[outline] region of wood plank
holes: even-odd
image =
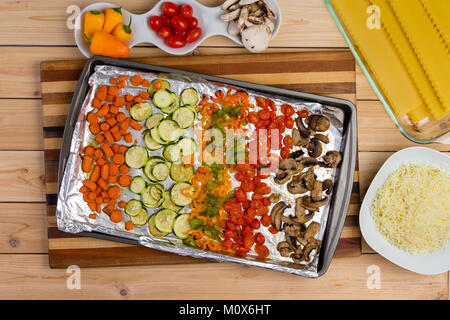
[[[403,136],[395,126],[379,101],[358,101],[357,108],[358,134],[358,146],[359,152],[370,151],[396,151],[407,147],[416,146],[417,145]],[[442,151],[450,151],[450,145],[446,145],[440,143],[428,144],[427,147]]]
[[[42,108],[39,100],[7,99],[0,99],[0,111],[2,115],[0,119],[0,150],[43,150],[42,122]],[[26,125],[23,125],[18,128],[17,123],[18,119]]]
[[[382,165],[394,152],[359,152],[360,176],[360,192],[361,200],[363,199],[366,192],[369,187],[371,182]]]
[[[110,268],[106,273],[104,268],[90,268],[81,270],[81,290],[66,290],[67,270],[48,269],[47,255],[0,255],[0,299],[28,298],[52,299],[50,298],[68,299],[184,299],[188,291],[190,299],[259,299],[267,299],[270,292],[270,299],[345,299],[448,299],[448,273],[430,276],[424,276],[403,270],[378,255],[363,255],[359,257],[333,260],[329,270],[324,276],[318,279],[308,279],[283,273],[229,263],[209,263],[192,265],[150,266]],[[380,289],[368,289],[366,284],[369,276],[367,272],[369,266],[378,266],[380,270]],[[202,288],[202,290],[191,290],[193,286]],[[240,292],[236,296],[236,281]]]
[[[47,232],[47,224],[46,207],[44,203],[0,203],[0,253],[47,253],[48,249]]]
[[[378,100],[378,98],[362,71],[362,70],[358,64],[356,64],[356,77],[357,95],[357,99],[360,100]]]
[[[45,201],[44,175],[44,161],[43,152],[39,151],[0,151],[0,202],[41,202]]]
[[[0,14],[2,18],[0,25],[0,45],[75,45],[73,31],[66,27],[66,21],[70,14],[66,13],[68,6],[73,5],[73,1],[67,0],[49,0],[44,3],[37,1],[22,2],[4,1],[0,3]],[[312,0],[299,2],[295,0],[283,0],[282,7],[282,24],[278,35],[269,43],[273,47],[346,47],[346,43],[337,28],[322,0]],[[158,0],[137,0],[133,1],[117,0],[114,3],[125,8],[129,11],[138,14],[146,13],[156,4]],[[236,47],[237,44],[222,36],[216,36],[206,40],[202,45],[207,46]],[[200,0],[200,2],[209,6],[221,5],[222,0]],[[93,1],[87,0],[79,0],[76,4],[82,9]]]

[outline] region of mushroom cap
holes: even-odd
[[[250,27],[245,29],[241,34],[243,44],[249,51],[254,53],[261,52],[268,48],[269,43],[271,39],[272,34],[269,27],[264,24],[254,25]]]

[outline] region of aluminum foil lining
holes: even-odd
[[[96,232],[137,241],[140,245],[155,249],[198,258],[205,258],[221,262],[233,262],[262,267],[307,277],[317,277],[318,253],[309,265],[295,265],[290,258],[281,257],[276,247],[279,242],[285,240],[284,231],[274,235],[261,225],[260,231],[266,238],[266,245],[270,252],[270,258],[264,261],[257,258],[256,254],[252,251],[244,258],[204,251],[182,244],[181,240],[171,234],[163,238],[156,238],[151,235],[146,225],[142,227],[137,226],[131,231],[125,231],[124,225],[128,220],[128,216],[124,213],[124,220],[120,223],[116,224],[110,221],[109,216],[103,213],[93,220],[88,217],[91,212],[82,195],[79,191],[86,176],[81,169],[81,152],[88,145],[97,145],[85,122],[88,113],[94,109],[91,104],[98,86],[109,85],[110,78],[125,75],[131,76],[138,74],[149,81],[163,77],[170,83],[172,90],[179,95],[185,88],[194,88],[201,94],[213,96],[217,90],[225,91],[230,90],[228,85],[207,81],[199,77],[190,77],[179,74],[167,74],[145,73],[139,71],[111,66],[103,65],[96,67],[95,71],[89,79],[90,89],[81,108],[71,141],[70,152],[58,194],[57,208],[56,212],[58,229],[68,233]],[[255,96],[260,96],[272,99],[277,107],[277,114],[281,114],[280,106],[285,103],[292,105],[296,110],[307,109],[312,113],[325,115],[330,119],[331,125],[329,130],[325,134],[329,137],[330,143],[324,146],[322,156],[329,150],[340,150],[343,133],[343,111],[338,108],[286,98],[281,96],[263,94],[243,88],[249,95],[251,103],[255,104]],[[274,184],[273,176],[263,181],[272,188],[272,192],[281,194],[281,199],[292,206],[285,211],[285,215],[294,214],[296,196],[289,193],[286,188],[286,184],[280,185]],[[329,209],[330,200],[328,204],[315,213],[313,220],[322,224],[316,239],[323,240]],[[316,168],[315,173],[320,180],[330,179],[334,182],[336,169]],[[145,88],[135,87],[128,81],[127,86],[121,90],[121,94],[131,94],[136,95]],[[122,188],[122,195],[119,200],[128,201],[140,197],[130,192],[127,188]],[[139,145],[144,145],[142,134],[130,129]],[[161,184],[168,190],[174,182],[169,178]],[[130,174],[145,177],[141,169],[132,169]],[[150,156],[161,155],[161,150],[148,152]],[[194,137],[192,127],[185,136]],[[147,209],[150,216],[159,209]],[[189,207],[185,207],[180,213],[186,213],[190,211]],[[232,177],[233,188],[239,184]],[[153,113],[161,112],[158,108],[153,107]],[[287,129],[285,134],[291,134],[292,130]]]

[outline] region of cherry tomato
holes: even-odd
[[[260,246],[255,246],[255,251],[258,255],[259,257],[263,258],[267,258],[269,255],[269,250],[266,246],[262,245]]]
[[[261,224],[259,220],[255,218],[256,219],[252,219],[254,220],[252,221],[250,226],[254,229],[256,230],[259,229]]]
[[[253,229],[248,226],[244,226],[242,233],[245,236],[253,236]]]
[[[273,234],[279,233],[278,232],[278,230],[273,226],[271,226],[267,229]]]
[[[261,200],[263,200],[263,205],[266,206],[270,206],[271,204],[271,202],[268,197],[265,197]]]
[[[240,248],[239,244],[235,243],[234,243],[232,247],[232,250],[236,252],[240,249]]]
[[[253,193],[252,195],[252,199],[253,201],[258,200],[262,200],[263,196],[261,194],[257,193]]]
[[[162,8],[161,8],[164,14],[165,15],[169,16],[173,16],[177,15],[179,11],[179,7],[175,4],[172,2],[165,2],[162,4]]]
[[[262,202],[259,200],[253,200],[252,202],[251,200],[250,207],[254,209],[258,209],[262,206]]]
[[[263,245],[265,241],[265,237],[261,233],[257,233],[255,236],[255,242],[257,246],[259,246]]]
[[[186,43],[185,43],[184,39],[181,38],[176,36],[169,36],[167,39],[167,45],[173,48],[179,48],[184,47]]]
[[[198,26],[198,20],[194,17],[190,17],[186,19],[188,24],[188,28],[190,29]]]
[[[193,10],[191,6],[187,4],[180,6],[180,15],[185,18],[189,18],[192,17],[193,13]]]
[[[158,33],[159,37],[163,38],[164,39],[169,38],[171,35],[171,29],[167,27],[164,27],[160,28],[160,29]]]
[[[292,136],[288,135],[287,135],[283,138],[283,142],[286,147],[291,148],[293,147],[293,140]]]
[[[186,31],[188,27],[186,20],[183,17],[179,16],[172,16],[171,21],[171,27],[175,30],[182,31]]]
[[[247,192],[251,192],[253,191],[255,187],[253,181],[251,180],[246,180],[242,182],[241,187],[243,191]]]
[[[245,215],[244,213],[243,219],[245,224],[251,224],[252,220],[253,222],[254,217],[253,215],[246,213]]]
[[[220,219],[219,222],[219,224],[222,229],[226,229],[227,225],[227,220],[225,219]]]
[[[149,25],[151,29],[157,32],[158,31],[159,31],[162,26],[162,18],[159,16],[151,16],[148,20]]]
[[[270,111],[266,109],[264,109],[259,111],[259,117],[263,120],[269,120],[270,118]]]
[[[159,79],[157,82],[156,80],[153,84],[153,88],[156,90],[157,90],[161,89],[162,83]]]
[[[288,117],[292,116],[295,112],[292,106],[291,106],[287,104],[283,104],[281,107],[281,111],[284,115]]]
[[[188,31],[185,37],[187,43],[192,43],[196,41],[201,37],[202,33],[202,29],[198,27],[193,27],[195,28],[192,28]]]
[[[293,129],[294,127],[295,121],[291,118],[287,118],[285,122],[285,126],[290,129]]]
[[[181,38],[184,39],[186,35],[186,31],[181,31],[173,29],[172,32],[172,34]]]
[[[248,249],[249,250],[251,249],[254,243],[254,239],[253,235],[246,235],[243,240],[244,248]]]
[[[240,188],[236,188],[234,192],[235,194],[236,199],[240,202],[246,201],[247,200],[247,196],[245,192]]]
[[[271,224],[271,220],[270,216],[266,215],[264,215],[263,217],[262,215],[261,221],[262,225],[266,227],[267,227]]]
[[[237,172],[235,175],[235,179],[240,182],[242,182],[247,179],[246,175],[242,172]]]
[[[227,250],[231,249],[234,243],[233,242],[231,239],[225,239],[225,240],[221,242],[221,247],[226,250]]]
[[[170,17],[165,15],[161,15],[161,22],[163,27],[171,27]]]
[[[297,115],[302,118],[307,118],[309,116],[309,112],[306,110],[304,109],[299,111],[298,110]]]
[[[239,249],[235,252],[239,255],[245,255],[251,250],[244,248],[246,247],[239,247]]]
[[[289,157],[290,153],[290,152],[289,148],[285,147],[283,147],[280,152],[280,156],[284,159],[287,159]]]
[[[235,232],[232,230],[231,230],[228,229],[224,231],[224,237],[227,238],[233,238],[235,236]]]
[[[248,115],[248,121],[253,124],[254,124],[258,123],[259,119],[259,116],[257,112],[250,112]]]

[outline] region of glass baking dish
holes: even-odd
[[[355,58],[376,94],[383,105],[386,111],[400,132],[407,138],[415,143],[426,144],[435,142],[446,143],[450,143],[450,114],[440,120],[436,120],[430,116],[430,117],[418,123],[415,123],[410,120],[407,115],[399,117],[395,114],[381,88],[378,84],[373,74],[346,27],[334,6],[330,0],[324,0],[326,5],[332,16]]]

